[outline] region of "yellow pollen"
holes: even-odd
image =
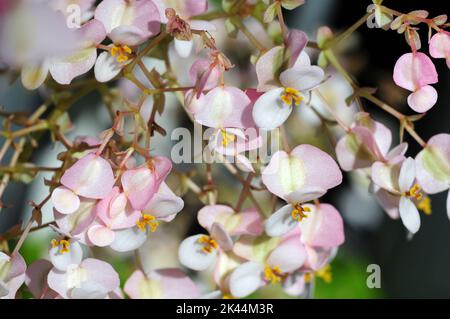
[[[202,250],[203,252],[208,254],[212,252],[214,250],[218,248],[218,245],[216,241],[208,236],[204,235],[205,236],[201,236],[198,240],[199,243],[203,244]]]
[[[327,283],[331,283],[332,281],[332,277],[331,266],[328,264],[316,272],[316,276],[320,278],[325,282]]]
[[[417,208],[422,211],[423,211],[423,213],[427,215],[431,215],[432,211],[431,205],[431,201],[430,197],[426,196],[417,204]]]
[[[231,295],[232,294],[224,294],[222,298],[223,299],[237,299]]]
[[[311,209],[308,207],[304,207],[298,204],[294,206],[294,208],[291,213],[292,218],[297,221],[302,221],[303,219],[308,217],[309,216],[304,213],[311,212]]]
[[[70,242],[64,239],[58,240],[54,239],[53,238],[51,242],[52,248],[55,248],[60,247],[59,252],[60,253],[62,254],[70,252]]]
[[[289,105],[289,106],[293,104],[296,106],[298,106],[301,102],[303,99],[299,91],[293,88],[287,87],[289,88],[285,88],[284,91],[281,96],[281,100],[282,100],[284,104]]]
[[[126,45],[122,45],[116,46],[118,45],[113,45],[110,52],[113,57],[116,57],[117,62],[122,63],[127,62],[129,59],[130,54],[131,56],[132,50]]]
[[[149,226],[152,233],[156,231],[158,226],[159,226],[159,222],[157,221],[156,220],[155,216],[148,214],[143,214],[141,218],[136,222],[136,224],[140,230],[144,232],[146,231],[146,228],[147,224]]]
[[[415,183],[410,189],[410,190],[405,193],[406,196],[414,198],[419,201],[422,200],[423,196],[422,192],[421,191],[421,187],[417,184]]]
[[[275,284],[281,281],[282,277],[282,272],[279,266],[272,267],[268,266],[267,265],[264,269],[264,276],[265,280],[273,284]]]
[[[229,142],[234,142],[236,140],[236,136],[230,133],[227,133],[226,130],[221,130],[222,138],[222,145],[226,147],[227,146]]]
[[[305,283],[310,283],[312,280],[314,276],[311,272],[308,272],[304,274],[304,279]]]

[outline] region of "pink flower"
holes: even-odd
[[[97,7],[95,11],[95,19],[103,23],[107,34],[113,43],[110,47],[110,50],[100,54],[95,65],[95,73],[96,79],[100,82],[106,82],[114,78],[121,71],[123,67],[129,63],[132,52],[131,46],[136,46],[143,43],[149,38],[160,32],[160,24],[161,18],[159,14],[158,9],[152,0],[103,0]]]
[[[292,30],[289,35],[287,48],[280,46],[272,48],[259,59],[256,65],[256,70],[258,78],[258,91],[267,91],[256,100],[253,110],[253,119],[258,127],[266,129],[273,129],[283,124],[291,113],[294,105],[299,106],[308,92],[318,86],[324,79],[324,72],[319,66],[312,66],[309,57],[303,50],[307,43],[307,37],[303,32],[296,30]],[[288,67],[285,71],[281,70],[281,66],[286,62],[287,58]]]
[[[63,299],[101,299],[105,298],[112,292],[118,288],[120,283],[119,277],[115,270],[106,262],[96,259],[88,258],[77,264],[72,264],[64,271],[54,268],[48,273],[48,286],[60,295]]]
[[[251,106],[251,102],[247,95],[241,90],[235,87],[227,86],[218,86],[210,91],[198,101],[198,108],[194,115],[195,121],[202,125],[215,128],[246,128],[248,124],[248,120],[246,114]]]
[[[48,285],[48,275],[53,266],[51,262],[47,260],[43,259],[38,259],[31,264],[28,268],[26,272],[26,277],[25,282],[29,290],[32,294],[34,298],[39,299],[57,299],[61,298],[58,293],[51,289]]]
[[[417,207],[420,203],[425,198],[422,192],[421,187],[416,181],[416,172],[414,159],[408,158],[404,160],[404,156],[399,156],[394,160],[387,163],[375,162],[372,167],[372,179],[375,184],[383,190],[376,189],[375,192],[380,203],[390,216],[394,218],[400,217],[405,227],[413,234],[419,230],[420,226],[420,215]]]
[[[437,92],[430,84],[438,83],[438,76],[434,64],[428,56],[420,52],[415,52],[402,55],[395,64],[393,78],[395,83],[399,86],[413,92],[408,97],[408,105],[416,112],[422,113],[427,111],[433,107],[437,100]]]
[[[52,202],[55,209],[62,214],[71,214],[77,211],[80,206],[80,196],[89,199],[101,199],[107,196],[111,191],[114,184],[114,177],[112,169],[109,163],[100,156],[92,153],[86,155],[69,168],[65,172],[61,178],[61,186],[55,189],[52,194]]]
[[[166,269],[158,269],[146,274],[139,270],[135,271],[128,279],[125,284],[124,290],[131,299],[185,299],[198,298],[200,295],[197,287],[193,281],[182,271],[180,269],[172,268]]]
[[[448,190],[450,187],[450,134],[437,134],[430,139],[425,147],[416,157],[416,169],[417,179],[420,184],[426,193],[433,194]],[[450,192],[449,192],[446,203],[447,207],[447,213],[450,219]]]
[[[280,242],[276,239],[268,239],[258,240],[259,245],[255,242],[256,237],[251,238],[245,237],[240,242],[236,244],[234,251],[237,255],[250,261],[243,264],[234,269],[229,278],[229,289],[231,294],[237,298],[244,298],[265,285],[281,283],[290,274],[302,267],[307,257],[305,249],[299,238],[295,237],[286,238]]]
[[[399,155],[402,155],[406,152],[407,144],[403,143],[390,150],[392,139],[392,132],[383,124],[373,120],[365,113],[358,113],[356,121],[349,130],[338,142],[336,146],[336,153],[339,164],[344,171],[350,171],[360,169],[370,168],[375,161],[387,161]]]
[[[446,63],[448,68],[450,68],[450,33],[445,31],[443,31],[436,33],[430,40],[429,45],[429,49],[430,55],[434,58],[442,58],[446,59]]]
[[[14,299],[17,291],[25,281],[26,264],[22,256],[18,253],[10,256],[0,251],[0,299]]]
[[[200,271],[205,270],[216,263],[218,255],[230,251],[233,247],[233,237],[241,235],[257,235],[261,234],[262,230],[261,218],[255,209],[250,209],[239,213],[235,213],[232,208],[224,205],[210,205],[202,208],[198,214],[198,221],[204,228],[208,230],[209,235],[200,234],[191,236],[185,239],[181,244],[179,248],[179,258],[181,263],[188,268]]]

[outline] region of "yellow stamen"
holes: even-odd
[[[222,138],[222,145],[226,147],[226,145],[227,147],[229,142],[234,142],[236,140],[236,136],[230,133],[227,133],[226,130],[221,130]]]
[[[297,221],[302,221],[303,219],[308,217],[309,216],[304,213],[311,212],[311,209],[308,207],[301,206],[300,204],[296,204],[294,207],[294,208],[291,213],[292,218]]]
[[[417,204],[417,208],[422,211],[423,211],[423,213],[427,215],[431,215],[432,211],[431,205],[431,201],[430,197],[426,196]]]
[[[203,244],[202,251],[207,254],[218,248],[218,245],[216,241],[208,236],[204,235],[205,236],[201,236],[198,241],[199,243]]]
[[[331,266],[328,264],[316,272],[316,276],[320,278],[325,282],[327,283],[331,283],[332,281],[332,277]]]
[[[144,232],[146,231],[146,227],[147,225],[149,226],[152,233],[156,231],[158,226],[159,226],[159,222],[157,220],[156,222],[156,217],[150,214],[143,214],[142,216],[136,223],[139,229]]]
[[[281,95],[281,99],[283,102],[285,104],[289,106],[293,104],[296,106],[298,106],[301,102],[303,99],[299,91],[293,88],[287,87],[289,88],[285,88],[283,94]]]
[[[70,252],[70,243],[68,240],[62,239],[60,240],[52,239],[51,244],[53,249],[54,248],[60,247],[59,252],[59,253],[63,254],[69,252]]]
[[[304,274],[304,279],[305,283],[310,283],[312,280],[314,276],[313,273],[309,272],[308,272]]]
[[[232,294],[224,294],[222,298],[223,299],[237,299],[231,295]]]
[[[414,198],[419,201],[422,200],[423,196],[420,185],[419,186],[416,182],[410,189],[410,190],[405,193],[406,196]]]
[[[279,266],[272,267],[268,266],[267,265],[264,269],[264,276],[265,280],[273,284],[275,284],[281,281],[282,277],[282,272]]]
[[[127,45],[113,45],[110,52],[113,57],[116,57],[117,62],[122,63],[124,63],[128,61],[132,51]]]

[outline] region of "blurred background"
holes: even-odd
[[[441,298],[450,296],[450,249],[446,248],[450,240],[450,222],[445,211],[445,193],[432,196],[433,213],[429,216],[422,215],[422,227],[412,240],[407,240],[406,232],[401,222],[389,219],[376,202],[367,192],[367,181],[355,174],[346,174],[344,184],[328,194],[324,201],[335,204],[344,217],[346,240],[332,264],[333,281],[329,283],[318,281],[315,297],[320,298]],[[398,57],[410,50],[403,37],[395,32],[368,28],[363,26],[339,48],[339,57],[348,71],[356,77],[361,86],[378,87],[377,96],[402,112],[412,114],[406,104],[407,92],[394,84],[392,78],[393,67]],[[345,29],[364,15],[371,1],[321,0],[306,0],[306,4],[293,12],[286,12],[287,23],[290,27],[302,29],[314,40],[317,28],[326,24],[336,34]],[[188,235],[202,230],[196,223],[196,213],[202,205],[194,196],[188,194],[185,198],[185,208],[175,221],[154,235],[141,250],[146,268],[151,269],[178,265],[176,254],[179,242]],[[31,200],[39,202],[49,193],[43,182],[49,174],[39,174],[35,180],[27,184],[12,182],[2,198],[6,206],[0,211],[0,233],[29,218],[31,210],[27,203]],[[449,73],[444,60],[433,60],[439,74],[439,83],[434,85],[439,94],[438,102],[417,125],[417,131],[425,140],[437,133],[450,133],[449,117],[450,85]],[[111,125],[107,110],[102,104],[100,96],[94,93],[80,100],[69,112],[74,128],[68,136],[73,138],[79,135],[96,135]],[[0,103],[4,111],[18,111],[31,112],[42,103],[43,90],[28,91],[23,88],[19,80],[4,73],[0,78]],[[292,137],[291,144],[310,143],[332,152],[316,120],[308,111],[298,110],[296,116],[291,116],[287,126]],[[167,94],[167,110],[158,122],[170,133],[164,137],[158,136],[154,145],[156,154],[170,156],[170,148],[177,141],[171,141],[170,132],[174,127],[184,126],[192,129],[192,125],[181,109],[175,95]],[[220,166],[215,166],[213,172],[218,189],[220,203],[235,203],[239,195],[238,186],[231,175]],[[44,230],[32,234],[22,248],[22,253],[28,263],[46,255],[46,248],[53,234]],[[442,5],[444,1],[421,1],[417,0],[399,1],[386,0],[383,5],[404,12],[420,9],[429,11],[431,16],[447,13]],[[332,99],[333,106],[342,111],[342,116],[350,119],[352,112],[341,106],[351,90],[339,76],[335,75],[324,88]],[[239,36],[237,40],[225,40],[219,44],[238,67],[248,62],[253,50]],[[56,155],[63,150],[61,145],[51,144],[48,137],[41,138],[39,147],[30,160],[42,166],[57,166]],[[96,254],[111,262],[120,274],[123,284],[135,268],[131,256],[118,255],[109,250],[99,250]],[[365,107],[373,116],[391,128],[394,136],[394,143],[398,143],[398,123],[396,119],[379,111],[377,107],[365,101]],[[381,268],[381,289],[370,289],[366,287],[367,269],[368,264],[378,264]],[[253,85],[246,72],[238,74],[231,72],[229,80],[243,87]],[[279,288],[269,287],[257,293],[254,297],[285,297]],[[413,156],[420,150],[418,145],[406,135],[409,146],[408,155]],[[423,51],[427,52],[426,27],[421,30]],[[44,222],[52,221],[52,215],[49,207],[44,207]],[[187,171],[194,169],[195,165],[179,165],[174,170]],[[264,204],[268,199],[262,195],[254,194]],[[169,184],[176,191],[177,182],[174,178]],[[257,36],[257,27],[250,26]],[[236,53],[236,43],[240,48]],[[9,161],[7,153],[5,163]]]

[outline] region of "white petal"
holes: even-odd
[[[415,178],[415,160],[409,157],[403,162],[400,170],[399,179],[399,188],[402,193],[407,191],[410,189],[414,182]]]
[[[260,96],[255,103],[253,109],[253,118],[257,126],[261,128],[270,130],[278,127],[283,124],[292,112],[292,105],[285,105],[281,99],[281,95],[283,92],[284,88],[278,88],[269,91]]]
[[[284,87],[289,87],[294,88],[301,91],[306,91],[318,86],[323,80],[325,76],[323,71],[320,67],[316,66],[302,66],[291,68],[286,70],[280,74],[280,80]]]
[[[322,197],[326,192],[326,190],[316,187],[310,187],[306,188],[306,187],[300,189],[296,191],[294,191],[285,196],[286,200],[289,202],[294,204],[307,202]]]
[[[147,234],[136,227],[132,227],[127,229],[115,231],[115,238],[109,247],[118,252],[126,252],[134,250],[138,248],[143,245],[147,238]]]
[[[215,250],[210,253],[206,253],[202,251],[203,245],[199,243],[199,239],[205,235],[195,235],[187,238],[182,242],[179,248],[179,259],[182,264],[187,267],[194,270],[200,271],[205,270],[215,262],[217,255],[217,250]]]
[[[115,232],[110,229],[110,228],[100,225],[95,225],[90,227],[87,233],[88,235],[89,240],[96,246],[101,247],[105,247],[109,245],[114,241],[115,237]]]
[[[52,203],[55,209],[62,214],[71,214],[78,210],[80,203],[80,199],[76,194],[66,187],[62,186],[55,188],[51,196]]]
[[[450,220],[450,190],[448,193],[446,202],[447,214]]]
[[[174,41],[174,45],[175,49],[179,55],[183,58],[187,58],[191,53],[193,46],[194,42],[192,40],[188,41],[183,40],[179,40],[175,38]]]
[[[420,226],[420,216],[417,208],[415,205],[409,198],[405,197],[401,197],[399,206],[400,216],[405,227],[413,234],[414,234],[419,230]]]
[[[70,240],[69,252],[60,253],[60,246],[50,249],[49,254],[50,260],[55,268],[62,271],[66,270],[68,266],[73,265],[77,265],[81,263],[83,256],[82,248],[78,242]]]
[[[230,291],[233,296],[239,298],[245,297],[249,295],[255,291],[264,284],[262,279],[263,265],[259,263],[255,262],[247,262],[236,268],[233,272],[230,277],[229,284]]]
[[[292,212],[295,208],[289,204],[284,206],[278,210],[272,215],[269,218],[266,222],[265,227],[265,231],[268,236],[274,237],[281,236],[287,233],[292,230],[298,225],[298,221],[292,218]]]
[[[97,59],[94,69],[96,79],[100,82],[106,82],[112,79],[120,73],[122,66],[110,53],[105,51],[100,54]]]
[[[39,65],[25,65],[22,67],[21,76],[22,83],[25,88],[32,90],[36,89],[41,86],[44,82],[48,74],[48,70],[49,70],[47,61],[45,61]]]
[[[211,228],[211,237],[215,239],[218,243],[219,247],[225,251],[231,250],[233,246],[233,242],[230,236],[224,228],[223,226],[218,223],[213,223],[213,224]]]

